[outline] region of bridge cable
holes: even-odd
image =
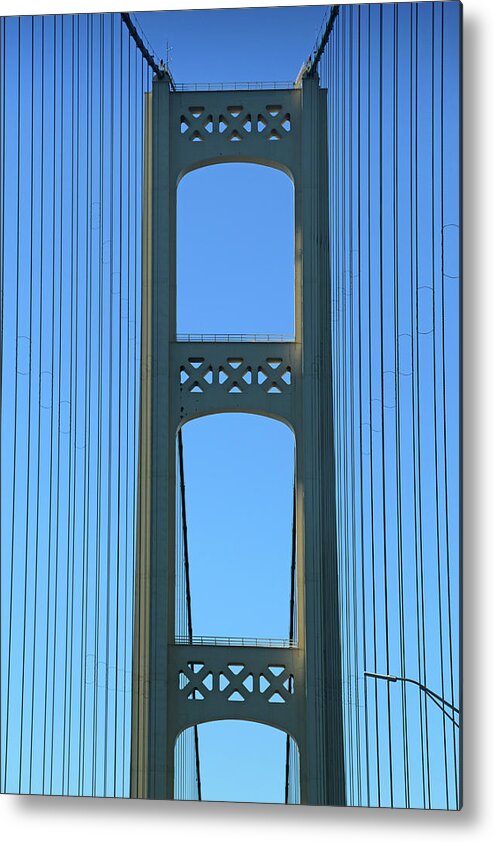
[[[451,590],[450,528],[449,478],[447,460],[448,445],[446,377],[445,308],[445,256],[444,243],[445,221],[445,156],[444,152],[445,94],[445,8],[441,4],[441,58],[440,65],[441,71],[440,82],[440,202],[441,258],[441,307],[442,323],[441,340],[442,383],[443,435],[444,516],[445,547],[446,561],[448,633],[449,653],[450,692],[453,705],[455,699],[453,653]],[[453,754],[456,808],[459,808],[459,795],[457,749],[456,734],[453,729]]]
[[[292,646],[295,640],[295,618],[296,568],[296,485],[294,481],[293,494],[292,527],[291,556],[290,581],[289,629],[289,641]],[[286,734],[286,741],[285,781],[285,804],[289,804],[290,765],[290,735]],[[293,679],[289,678],[289,692],[292,692],[292,687]]]
[[[169,83],[172,90],[176,90],[175,83],[168,67],[165,67],[162,61],[158,64],[155,58],[146,47],[133,22],[129,13],[121,13],[121,17],[134,41],[148,65],[154,72],[158,79],[165,79]]]
[[[304,74],[305,76],[310,77],[314,76],[317,70],[319,62],[323,55],[330,36],[334,26],[335,22],[340,10],[340,5],[333,5],[330,10],[328,20],[320,41],[316,46],[312,57],[308,62]]]
[[[185,489],[182,429],[178,431],[178,443],[179,465],[180,487],[182,518],[183,538],[186,597],[187,624],[189,644],[193,641],[192,613],[191,602],[190,572],[188,542]],[[202,792],[200,766],[198,725],[193,725],[196,772],[198,795],[198,801],[202,800]]]

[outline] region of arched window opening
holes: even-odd
[[[178,639],[185,642],[190,615],[194,638],[234,638],[285,641],[296,636],[296,626],[290,620],[295,600],[295,565],[293,536],[294,470],[294,436],[289,427],[281,422],[263,416],[240,413],[222,413],[194,419],[182,426],[184,491],[181,487],[181,469],[177,466],[177,550],[176,631]],[[182,516],[184,500],[186,516],[186,547]]]
[[[196,800],[198,791],[197,773],[200,778],[201,799],[207,801],[259,802],[278,803],[300,803],[300,797],[298,748],[296,742],[281,730],[260,723],[241,720],[222,720],[202,724],[187,729],[180,734],[175,744],[175,799]],[[196,748],[198,752],[198,763],[195,754]]]
[[[187,174],[180,182],[177,193],[177,332],[178,336],[251,335],[292,338],[294,334],[294,191],[292,182],[285,173],[268,166],[240,163],[228,163],[204,167]]]

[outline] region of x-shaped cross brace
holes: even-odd
[[[237,673],[232,672],[228,665],[222,673],[229,682],[229,684],[219,692],[229,697],[237,691],[245,701],[246,695],[251,693],[245,686],[243,682],[251,673],[248,666],[243,666],[242,670]]]
[[[204,695],[213,691],[209,690],[203,682],[204,680],[209,674],[211,670],[206,664],[199,669],[196,673],[188,664],[184,664],[181,670],[188,680],[188,682],[186,686],[180,689],[180,693],[184,694],[188,697],[196,691]],[[214,688],[214,681],[213,683],[213,690]]]
[[[289,678],[290,674],[286,666],[279,675],[275,675],[267,668],[262,674],[269,685],[264,691],[260,691],[261,696],[269,700],[274,694],[279,693],[282,698],[286,701],[290,698],[290,691],[283,686],[283,682]]]
[[[189,359],[181,364],[180,371],[187,373],[188,379],[181,385],[186,387],[188,391],[192,391],[193,388],[197,386],[204,391],[209,388],[212,384],[207,381],[204,377],[211,371],[211,365],[207,360],[203,360],[199,366],[195,367],[191,364]]]
[[[266,363],[259,367],[260,371],[265,375],[266,379],[260,385],[267,394],[270,388],[276,386],[282,392],[286,391],[289,385],[282,379],[283,375],[287,373],[289,369],[288,365],[281,363],[277,368],[273,369],[270,365]]]
[[[243,362],[238,367],[233,367],[230,362],[226,362],[219,367],[219,371],[223,373],[226,378],[223,383],[220,383],[222,389],[227,392],[233,387],[236,386],[242,391],[251,385],[244,379],[244,375],[251,371],[251,366],[247,363]]]

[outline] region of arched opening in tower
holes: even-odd
[[[181,488],[181,468],[177,466],[176,635],[183,641],[189,632],[188,624],[191,619],[193,637],[260,639],[287,642],[296,638],[296,594],[294,516],[295,440],[292,430],[281,421],[248,413],[232,412],[204,416],[188,422],[182,427],[184,489]],[[186,535],[183,526],[183,503],[185,503]]]
[[[292,181],[285,173],[272,167],[249,163],[222,163],[201,168],[186,174],[177,188],[177,332],[178,336],[201,335],[277,335],[290,338],[294,336],[294,190]]]
[[[196,734],[193,726],[181,732],[175,744],[175,800],[197,800],[199,775],[201,799],[205,801],[216,801],[286,803],[300,803],[300,770],[298,746],[294,739],[279,729],[256,722],[238,719],[214,721],[198,724]],[[199,753],[199,763],[196,763],[196,747]]]

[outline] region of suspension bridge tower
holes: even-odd
[[[138,527],[134,631],[131,796],[157,799],[174,798],[174,746],[181,731],[207,721],[230,719],[251,720],[281,729],[297,742],[300,762],[300,801],[306,804],[344,805],[345,799],[332,418],[328,230],[328,187],[326,94],[316,77],[304,78],[299,87],[280,90],[174,91],[167,80],[156,78],[146,104],[147,130],[145,157],[141,386]],[[176,440],[181,425],[197,416],[229,411],[257,413],[285,421],[295,433],[296,448],[295,522],[296,526],[296,614],[293,639],[282,646],[206,643],[176,638]],[[279,168],[292,178],[295,194],[295,333],[292,341],[192,342],[176,341],[176,201],[179,179],[196,168],[224,162],[252,162]]]

